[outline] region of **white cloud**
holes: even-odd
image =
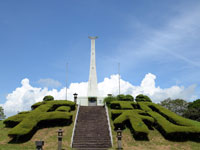
[[[41,79],[38,81],[39,85],[43,86],[44,87],[55,87],[53,88],[60,87],[62,85],[59,81],[49,78],[45,78],[47,79]]]
[[[37,102],[42,101],[43,97],[47,95],[52,95],[56,99],[65,99],[66,95],[66,88],[62,88],[61,90],[54,89],[50,90],[47,88],[39,88],[31,86],[28,79],[26,78],[21,81],[21,87],[16,88],[13,92],[7,95],[5,104],[1,104],[3,107],[7,116],[15,115],[19,111],[24,111],[30,109],[31,105]],[[155,81],[156,77],[155,74],[147,73],[139,86],[132,85],[132,84],[122,79],[120,81],[121,89],[121,93],[126,94],[130,94],[135,97],[139,94],[144,94],[150,96],[152,100],[156,103],[169,97],[173,99],[177,98],[181,98],[187,100],[196,98],[194,94],[195,89],[196,85],[192,85],[186,89],[182,86],[174,86],[167,88],[163,89],[156,85]],[[111,75],[110,78],[106,78],[98,84],[99,92],[101,96],[105,96],[108,94],[118,95],[119,91],[119,75]],[[73,95],[75,92],[78,93],[78,96],[86,96],[87,90],[87,82],[83,82],[79,83],[71,83],[67,90],[68,100],[73,100]]]

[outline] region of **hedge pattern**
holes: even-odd
[[[9,131],[8,136],[12,137],[14,139],[18,139],[26,137],[32,137],[33,134],[40,128],[54,126],[64,125],[68,125],[71,124],[72,120],[72,114],[68,111],[73,110],[75,110],[75,103],[70,101],[62,100],[57,100],[53,101],[45,101],[34,104],[32,107],[33,110],[28,112],[22,112],[14,116],[12,116],[8,118],[4,121],[5,126],[13,128]]]
[[[153,127],[155,128],[167,139],[175,141],[182,141],[191,140],[200,141],[200,122],[199,122],[184,118],[176,114],[157,104],[155,104],[151,102],[140,102],[136,103],[132,102],[113,101],[110,106],[111,108],[111,117],[112,117],[115,128],[116,129],[120,127],[122,129],[126,128],[126,127],[130,128],[131,132],[132,132],[135,139],[143,140],[147,140],[148,138],[149,129],[153,129]]]

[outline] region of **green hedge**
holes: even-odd
[[[140,113],[145,113],[144,111],[140,110],[124,110],[120,112],[119,110],[115,111],[112,111],[112,115],[115,114],[120,114],[115,120],[114,118],[114,123],[115,129],[122,128],[120,129],[124,129],[127,126],[131,129],[136,139],[147,139],[147,136],[149,132],[148,127],[143,121],[146,121],[152,124],[154,123],[154,119],[152,117],[148,116],[140,115]]]
[[[74,110],[75,108],[75,103],[70,101],[62,100],[56,100],[54,101],[46,101],[37,103],[31,106],[34,106],[34,110],[33,110],[29,112],[22,112],[14,116],[7,118],[4,122],[7,128],[8,127],[14,127],[9,131],[8,135],[14,139],[21,139],[25,138],[27,141],[27,138],[32,136],[39,128],[51,126],[65,125],[69,125],[72,121],[72,114],[67,111]]]
[[[15,126],[21,122],[27,115],[28,114],[19,114],[9,117],[2,122],[6,125],[4,126],[11,128]]]
[[[34,113],[33,113],[27,117],[18,125],[9,131],[8,135],[13,138],[23,136],[29,135],[29,133],[31,133],[34,128],[36,128],[38,124],[42,121],[47,121],[52,120],[57,121],[58,124],[60,119],[61,120],[66,121],[70,123],[72,118],[72,115],[70,113],[66,112],[52,112],[44,113],[36,112]],[[36,116],[37,114],[37,118]]]
[[[61,106],[57,108],[56,111],[60,111],[69,112],[71,111],[71,108],[68,106]]]
[[[134,102],[126,101],[128,102],[124,101],[112,101],[110,105],[110,108],[115,109],[134,109],[134,106],[132,106],[137,104]]]
[[[155,104],[151,102],[138,102],[137,104],[128,102],[124,102],[114,101],[116,102],[111,102],[111,116],[114,121],[113,122],[116,130],[119,127],[123,129],[126,127],[130,128],[133,135],[136,139],[144,139],[142,140],[148,139],[148,134],[150,128],[151,130],[153,126],[158,129],[163,136],[167,139],[172,140],[177,140],[181,141],[188,140],[200,140],[200,122],[195,121],[181,117],[176,114],[157,104]]]

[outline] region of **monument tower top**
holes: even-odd
[[[94,40],[98,38],[98,36],[88,36],[89,39]]]

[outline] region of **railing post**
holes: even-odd
[[[36,149],[37,150],[43,150],[44,141],[35,141]]]

